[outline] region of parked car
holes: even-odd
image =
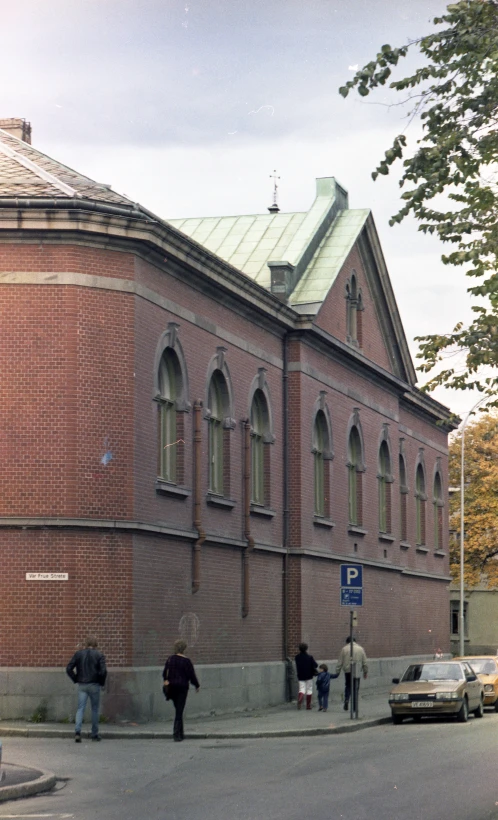
[[[407,669],[401,679],[393,678],[394,686],[389,695],[393,723],[398,724],[408,717],[418,720],[423,716],[434,715],[455,715],[459,721],[466,722],[471,711],[476,717],[483,717],[484,697],[484,686],[467,660],[453,660],[411,664]]]
[[[464,661],[469,663],[483,683],[484,689],[484,706],[493,706],[498,713],[498,656],[492,655],[481,655],[477,656],[467,656],[464,658],[455,658],[455,660]]]

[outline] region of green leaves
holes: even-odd
[[[445,14],[433,21],[435,29],[417,41],[399,48],[383,45],[375,59],[362,68],[339,91],[344,98],[354,89],[363,98],[391,78],[389,88],[407,95],[403,101],[411,107],[408,118],[419,117],[424,134],[408,154],[405,134],[398,135],[372,174],[373,179],[388,175],[397,161],[401,159],[402,208],[389,220],[392,226],[411,214],[418,220],[420,232],[436,235],[454,248],[442,257],[445,264],[465,266],[467,275],[477,282],[468,291],[474,297],[484,297],[486,301],[467,328],[458,324],[453,333],[420,337],[420,369],[428,374],[449,353],[459,352],[465,361],[464,370],[445,369],[431,379],[427,388],[443,385],[465,390],[476,386],[491,395],[498,394],[498,378],[478,379],[482,366],[498,367],[498,346],[494,330],[498,325],[498,124],[498,0],[463,0],[448,5]],[[392,80],[392,70],[409,49],[419,49],[423,64],[410,76]],[[441,193],[449,204],[445,210],[440,209]]]

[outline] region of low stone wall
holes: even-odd
[[[199,694],[192,689],[187,702],[186,712],[192,716],[227,713],[278,705],[286,700],[289,689],[294,699],[297,691],[294,664],[290,667],[284,662],[208,665],[197,665],[196,670],[201,686]],[[73,721],[76,707],[76,688],[63,670],[56,668],[5,668],[0,668],[0,719],[29,719],[37,721]],[[102,714],[111,722],[130,720],[144,721],[169,720],[171,715],[162,693],[162,667],[142,667],[138,668],[110,668],[102,701]],[[362,691],[385,689],[387,694],[393,677],[400,677],[409,663],[426,660],[427,656],[387,658],[369,660],[369,674],[367,680],[362,682]],[[334,671],[336,660],[327,661],[330,671]],[[285,679],[289,672],[293,675],[289,680]]]

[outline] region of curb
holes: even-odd
[[[32,780],[27,782],[3,786],[0,785],[0,802],[31,796],[41,792],[49,791],[55,786],[57,778],[54,773],[46,770],[38,769],[32,771],[41,772],[40,776]],[[19,767],[14,764],[7,764],[13,768],[25,768]]]
[[[368,720],[364,720],[360,722],[332,727],[315,728],[296,730],[298,729],[274,730],[258,730],[242,732],[235,731],[231,732],[219,732],[213,731],[204,733],[198,732],[186,732],[185,739],[227,739],[231,738],[236,739],[267,738],[313,736],[322,736],[355,732],[362,729],[393,722],[391,717],[382,717]],[[171,739],[171,733],[167,733],[166,737]]]
[[[306,736],[319,736],[354,732],[363,729],[392,722],[392,717],[385,717],[366,719],[346,724],[328,727],[277,729],[237,731],[222,731],[210,730],[205,732],[198,730],[186,731],[185,738],[190,739],[223,739],[232,738],[237,739],[291,737]],[[64,738],[74,739],[74,729],[66,729],[31,727],[1,727],[1,737],[31,737]],[[172,736],[172,728],[162,731],[134,730],[136,731],[101,729],[100,734],[104,740],[135,739],[143,740],[164,739],[170,740]],[[90,733],[82,732],[82,738],[90,740]]]

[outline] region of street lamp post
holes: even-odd
[[[464,481],[465,477],[464,462],[465,438],[465,428],[470,417],[480,404],[489,397],[485,396],[478,400],[467,414],[461,429],[461,475],[460,498],[460,595],[459,618],[459,654],[462,658],[465,653],[465,640],[464,629],[465,625],[464,610],[464,511],[465,507],[464,490],[465,486]]]

